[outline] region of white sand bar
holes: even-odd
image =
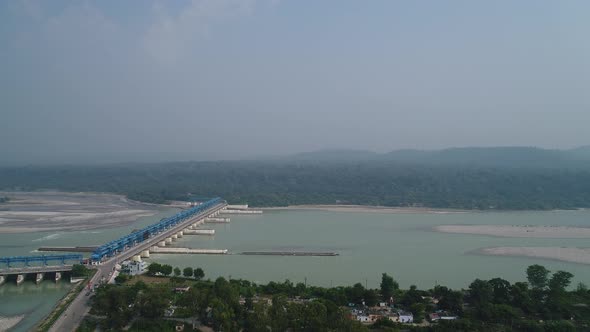
[[[489,255],[512,256],[520,256],[548,259],[585,264],[590,264],[590,248],[580,248],[558,247],[494,247],[492,248],[485,248],[480,250],[481,254]]]
[[[20,315],[18,316],[6,317],[0,316],[0,331],[7,331],[18,324],[24,317],[24,315]]]
[[[505,225],[441,225],[434,227],[434,230],[439,232],[463,234],[468,234],[485,235],[503,237],[536,238],[590,238],[590,228],[562,226],[549,226]]]

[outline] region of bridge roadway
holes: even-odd
[[[103,261],[101,265],[96,266],[97,271],[89,282],[92,285],[100,281],[102,277],[109,278],[110,273],[114,271],[115,265],[119,262],[130,258],[141,253],[142,250],[147,250],[158,242],[179,232],[186,228],[193,223],[205,218],[211,214],[223,209],[227,204],[223,203],[215,206],[210,209],[199,214],[173,227],[142,242],[141,243]],[[88,301],[88,297],[85,296],[86,291],[82,290],[76,297],[68,307],[61,315],[49,330],[49,332],[75,331],[90,308]]]

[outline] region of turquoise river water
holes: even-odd
[[[432,231],[433,226],[449,224],[500,225],[564,225],[590,227],[590,211],[512,212],[422,213],[334,212],[315,210],[267,210],[263,215],[231,215],[231,224],[207,224],[204,228],[216,229],[216,236],[203,236],[187,235],[175,242],[175,246],[196,248],[229,249],[230,255],[211,255],[159,254],[151,256],[150,260],[181,267],[203,267],[207,278],[213,279],[219,276],[248,279],[259,283],[286,280],[324,286],[349,285],[358,282],[377,288],[383,271],[391,274],[404,288],[414,284],[421,288],[432,288],[436,283],[457,288],[466,287],[473,279],[500,277],[513,281],[525,280],[525,268],[532,264],[541,264],[553,271],[561,269],[575,274],[575,282],[590,283],[590,266],[556,261],[519,257],[482,256],[474,253],[477,249],[495,246],[551,246],[588,247],[588,239],[547,239],[507,238],[473,235],[440,233]],[[12,234],[0,234],[0,256],[32,254],[40,246],[66,246],[100,244],[128,233],[133,229],[150,224],[178,210],[168,209],[155,216],[142,218],[132,225],[111,229],[76,232]],[[36,287],[31,281],[18,287],[11,284],[0,285],[0,316],[26,315],[23,320],[13,331],[26,331],[47,314],[70,287],[67,283],[54,283],[47,281]],[[244,251],[260,251],[264,250],[333,251],[340,254],[334,257],[255,256],[239,255]]]

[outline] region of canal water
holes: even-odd
[[[162,254],[152,255],[149,260],[180,267],[203,267],[207,278],[213,279],[219,276],[248,279],[259,283],[288,280],[323,286],[350,285],[359,282],[378,288],[382,272],[390,273],[405,289],[413,284],[421,288],[430,288],[437,284],[457,288],[466,287],[473,279],[500,277],[513,281],[525,280],[525,268],[532,264],[541,264],[553,271],[565,270],[575,274],[575,282],[590,283],[590,266],[586,265],[531,258],[483,256],[472,253],[477,249],[495,246],[562,246],[587,247],[588,239],[539,239],[507,238],[473,235],[440,233],[432,231],[433,226],[449,224],[500,225],[562,225],[590,227],[590,211],[514,212],[486,212],[434,214],[420,213],[332,212],[315,210],[270,210],[261,215],[231,215],[231,224],[207,224],[203,227],[217,230],[215,236],[187,235],[175,242],[175,246],[214,249],[229,249],[230,255],[210,255]],[[178,210],[168,209],[155,216],[140,219],[134,224],[118,228],[92,231],[18,234],[0,234],[0,256],[35,254],[35,249],[41,246],[68,246],[101,244],[173,214]],[[70,284],[45,281],[38,286],[31,282],[18,287],[12,284],[0,285],[0,316],[26,316],[14,331],[26,331],[49,312],[54,305],[69,290]],[[334,257],[248,256],[239,254],[245,251],[332,251],[340,254]]]

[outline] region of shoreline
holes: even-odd
[[[590,265],[590,248],[564,247],[514,247],[505,246],[501,247],[497,247],[481,248],[470,252],[477,255],[492,256],[522,257],[543,259],[557,261],[580,264],[586,265]]]
[[[423,207],[394,207],[380,206],[358,205],[337,205],[323,204],[313,205],[292,205],[284,207],[262,207],[257,209],[265,211],[306,210],[314,210],[336,212],[358,212],[381,213],[389,213],[393,214],[397,213],[410,214],[416,213],[439,214],[473,213],[482,212],[474,210],[446,209],[439,209]]]

